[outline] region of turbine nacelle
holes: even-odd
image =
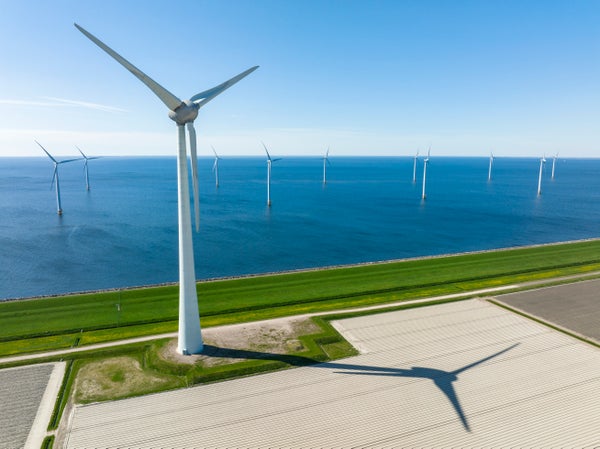
[[[174,110],[169,110],[168,116],[179,125],[184,125],[187,123],[193,122],[198,116],[199,105],[189,100],[184,100],[179,107]]]

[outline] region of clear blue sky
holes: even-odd
[[[0,0],[0,156],[42,156],[34,138],[58,155],[75,155],[75,144],[92,155],[176,155],[176,128],[163,105],[146,87],[74,28],[73,22],[80,24],[180,98],[187,98],[217,84],[256,64],[261,68],[201,109],[197,122],[200,155],[208,155],[212,144],[223,155],[262,155],[261,139],[270,147],[274,155],[320,155],[330,146],[332,155],[410,155],[431,145],[433,155],[463,155],[536,156],[558,152],[565,157],[600,157],[600,1],[506,1],[336,1],[318,0],[186,1],[76,0],[26,1]]]

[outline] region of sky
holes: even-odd
[[[431,148],[431,156],[511,156],[534,157],[558,153],[562,157],[600,157],[600,0],[493,1],[399,0],[386,1],[288,0],[194,0],[166,1],[78,0],[28,1],[0,0],[0,156],[44,156],[34,139],[56,156],[76,155],[76,145],[89,155],[176,155],[177,130],[163,103],[144,85],[72,26],[77,22],[182,100],[216,85],[253,66],[260,68],[202,108],[195,122],[199,155],[212,155],[211,145],[223,156],[263,156],[262,140],[273,155],[316,156],[330,148],[330,156],[408,156]]]

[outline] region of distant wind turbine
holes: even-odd
[[[267,157],[267,206],[271,206],[270,190],[271,178],[271,169],[272,163],[277,161],[281,159],[280,158],[274,159],[271,158],[267,148],[263,141],[261,142],[265,150]]]
[[[219,162],[220,158],[217,153],[213,146],[211,145],[212,150],[215,155],[215,158],[213,166],[213,170],[215,174],[215,178],[216,188],[220,187],[219,186],[219,171],[218,173],[219,166]]]
[[[46,154],[50,158],[54,165],[54,170],[50,189],[56,180],[55,188],[56,192],[57,208],[57,214],[62,216],[62,210],[60,192],[59,175],[58,170],[58,166],[61,164],[79,160],[79,158],[57,161],[39,142],[35,141]]]
[[[187,126],[190,145],[196,230],[199,230],[199,205],[196,142],[196,134],[193,124],[200,108],[230,87],[257,69],[258,65],[251,68],[217,86],[192,96],[189,100],[181,100],[129,62],[94,36],[75,23],[76,28],[146,85],[169,109],[168,117],[177,123],[178,135],[178,219],[179,241],[179,323],[177,351],[182,354],[201,353],[203,346],[199,318],[191,224],[185,127]]]
[[[553,158],[552,168],[551,175],[551,179],[554,180],[555,176],[555,168],[556,162],[558,155],[558,153],[556,153]]]
[[[492,168],[494,159],[493,151],[492,153],[491,151],[489,161],[488,177],[488,181],[491,181],[492,172]]]
[[[419,156],[419,152],[417,149],[417,152],[414,157],[413,170],[413,183],[416,183],[416,172],[418,156]]]
[[[430,156],[430,150],[429,148],[427,156],[424,160],[423,182],[422,185],[422,199],[426,199],[426,179],[427,167],[429,162]]]
[[[89,157],[84,154],[80,148],[76,146],[76,147],[83,157],[85,161],[84,164],[84,169],[86,185],[86,190],[90,190],[89,176],[88,165],[88,161],[91,160],[101,158],[99,157]]]
[[[325,154],[323,158],[323,184],[326,184],[326,170],[327,164],[331,165],[331,164],[328,158],[329,152],[329,147],[328,147]]]
[[[540,159],[540,164],[538,180],[538,184],[537,195],[540,196],[541,194],[541,187],[542,177],[543,167],[546,162],[545,155]]]

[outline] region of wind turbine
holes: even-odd
[[[267,148],[263,141],[261,142],[264,148],[267,155],[267,206],[271,206],[270,190],[271,176],[271,168],[272,162],[276,162],[276,161],[280,160],[280,158],[274,159],[271,158]]]
[[[76,146],[76,147],[83,157],[85,161],[84,164],[84,168],[86,184],[86,190],[90,190],[89,178],[88,165],[88,161],[91,160],[101,158],[99,157],[88,157],[84,154],[80,148]]]
[[[328,158],[329,151],[329,147],[328,147],[325,154],[323,158],[323,184],[326,184],[326,168],[327,164],[331,165]]]
[[[196,142],[196,134],[193,124],[201,107],[258,68],[257,66],[251,68],[217,86],[192,96],[189,100],[181,100],[129,62],[94,36],[75,23],[76,28],[146,85],[169,109],[168,117],[177,123],[178,137],[178,217],[179,251],[179,323],[177,351],[182,354],[201,353],[203,346],[199,318],[192,237],[185,127],[188,131],[190,146],[196,230],[199,230],[199,205]]]
[[[555,176],[555,166],[558,155],[558,151],[554,156],[553,159],[551,175],[551,179],[554,180]]]
[[[219,162],[220,158],[217,153],[213,146],[211,145],[212,150],[215,155],[215,158],[213,166],[213,170],[215,173],[215,178],[216,188],[220,187],[219,186],[219,174],[218,170],[219,166]]]
[[[413,183],[416,183],[416,172],[418,156],[419,156],[419,152],[417,149],[417,152],[414,157],[413,170]]]
[[[430,156],[430,150],[429,148],[427,156],[424,160],[423,182],[422,187],[422,200],[426,199],[426,179],[427,167],[429,162]]]
[[[50,189],[56,179],[56,189],[57,211],[57,215],[62,215],[62,210],[60,194],[59,176],[58,171],[58,166],[61,164],[74,161],[79,160],[79,158],[58,161],[52,156],[50,154],[39,142],[35,141],[47,155],[50,158],[54,165],[54,170]]]
[[[538,182],[538,186],[537,195],[540,196],[541,194],[541,187],[542,177],[543,167],[546,162],[545,155],[540,159],[540,164]]]
[[[492,169],[494,158],[493,152],[491,152],[490,155],[489,163],[488,176],[488,181],[491,181]]]

